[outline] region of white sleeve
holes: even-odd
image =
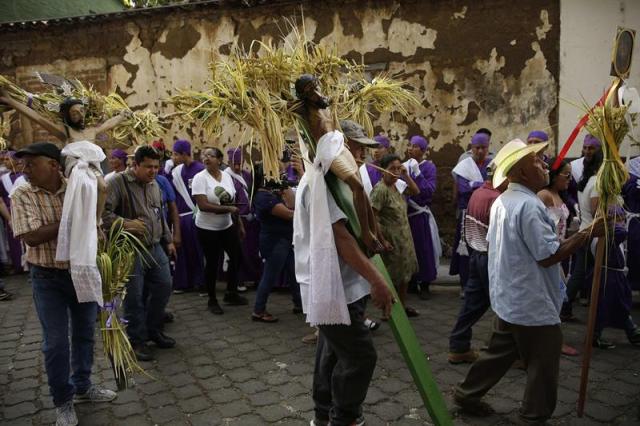
[[[207,187],[206,178],[202,174],[198,173],[194,177],[191,184],[191,191],[193,196],[198,195],[207,195]]]

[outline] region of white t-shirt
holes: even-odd
[[[193,196],[200,195],[206,195],[209,203],[220,205],[220,201],[218,197],[215,193],[215,188],[221,187],[235,199],[235,189],[233,179],[229,174],[221,172],[221,181],[217,180],[205,169],[195,175],[192,181],[191,190]],[[205,212],[198,210],[196,214],[195,223],[198,228],[215,231],[219,231],[224,230],[232,226],[232,219],[230,213],[219,214],[211,212]]]
[[[301,291],[306,291],[310,283],[310,230],[311,226],[310,219],[310,190],[307,181],[303,178],[300,183],[296,192],[296,214],[300,214],[302,229],[294,229],[301,237],[298,244],[294,246],[295,256],[294,255],[296,277],[301,287]],[[347,304],[352,303],[364,297],[370,293],[370,285],[361,275],[339,258],[339,265]],[[340,209],[334,200],[329,190],[327,190],[327,197],[329,210],[330,220],[332,224],[347,218],[345,214]],[[338,184],[345,185],[344,181]]]
[[[578,200],[580,212],[580,230],[587,228],[594,220],[593,216],[595,212],[592,211],[591,206],[591,198],[597,198],[599,195],[595,188],[596,180],[596,175],[590,177],[583,191],[578,191]]]

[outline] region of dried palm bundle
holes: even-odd
[[[626,118],[627,106],[613,106],[612,102],[606,102],[602,105],[598,105],[589,112],[589,118],[585,126],[588,132],[597,138],[602,142],[603,163],[597,174],[596,183],[596,188],[599,194],[598,210],[600,215],[606,218],[608,206],[620,204],[619,197],[625,184],[629,177],[628,172],[621,159],[619,152],[620,145],[629,131],[629,126]]]
[[[186,122],[199,121],[204,130],[210,135],[220,134],[227,123],[235,123],[241,126],[249,125],[253,130],[252,140],[256,142],[263,156],[264,173],[268,178],[279,179],[279,160],[285,145],[284,130],[299,125],[295,112],[299,103],[294,94],[293,87],[296,79],[304,73],[316,75],[324,94],[333,100],[335,119],[352,118],[364,125],[369,134],[373,135],[372,117],[379,112],[394,111],[406,114],[408,106],[419,104],[414,95],[399,83],[384,75],[369,82],[364,78],[364,67],[339,57],[335,48],[331,49],[308,40],[304,28],[298,28],[292,20],[285,20],[287,36],[283,35],[278,46],[271,42],[254,41],[247,50],[235,46],[226,60],[209,64],[211,75],[204,91],[183,90],[168,100],[178,113],[174,116]]]
[[[160,138],[166,130],[157,115],[146,109],[141,111],[132,111],[122,97],[116,93],[111,93],[104,98],[104,113],[107,119],[117,115],[123,110],[131,111],[131,117],[123,121],[111,131],[112,136],[115,141],[121,144],[126,144],[130,141],[134,142],[138,145],[146,143],[150,140]]]
[[[387,74],[382,74],[369,82],[363,78],[345,91],[338,106],[340,117],[353,120],[361,124],[370,136],[374,136],[373,119],[376,114],[387,111],[408,115],[407,108],[411,106],[415,107],[421,105],[413,93],[402,87],[402,83],[392,79]]]
[[[100,241],[97,260],[97,264],[101,275],[104,304],[104,308],[100,313],[100,325],[105,355],[109,358],[119,391],[129,386],[131,377],[135,373],[146,373],[138,364],[134,353],[126,334],[126,322],[118,317],[120,309],[126,296],[126,285],[132,273],[136,256],[142,256],[147,252],[142,242],[123,228],[123,219],[118,219],[113,224],[107,237]]]
[[[0,75],[0,88],[4,89],[10,97],[21,103],[27,104],[28,99],[30,94],[18,86],[10,80],[2,75]],[[0,114],[10,110],[11,109],[7,106],[0,103]]]

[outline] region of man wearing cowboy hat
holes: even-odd
[[[491,209],[487,240],[489,244],[488,257],[489,285],[491,305],[497,316],[488,349],[471,367],[464,381],[456,388],[454,400],[466,412],[473,415],[490,415],[493,411],[490,406],[480,400],[507,372],[515,360],[520,359],[524,362],[527,373],[527,382],[519,417],[526,421],[543,422],[551,416],[556,405],[560,353],[562,341],[559,315],[565,291],[560,272],[560,262],[588,243],[590,238],[604,235],[605,223],[599,218],[588,228],[559,243],[553,222],[547,215],[543,204],[535,194],[547,185],[549,178],[545,163],[540,156],[549,143],[542,143],[529,145],[517,139],[505,145],[493,160],[496,166],[492,185],[497,188],[508,178],[508,189],[496,199]]]

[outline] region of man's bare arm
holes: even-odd
[[[60,222],[56,222],[50,224],[44,225],[36,230],[28,232],[20,236],[27,246],[34,247],[57,238]]]
[[[381,308],[386,316],[390,314],[393,298],[387,286],[384,278],[362,251],[354,237],[350,234],[345,225],[344,221],[339,221],[333,224],[333,230],[335,242],[338,254],[341,259],[368,281],[371,286],[371,293],[372,301],[376,307]]]

